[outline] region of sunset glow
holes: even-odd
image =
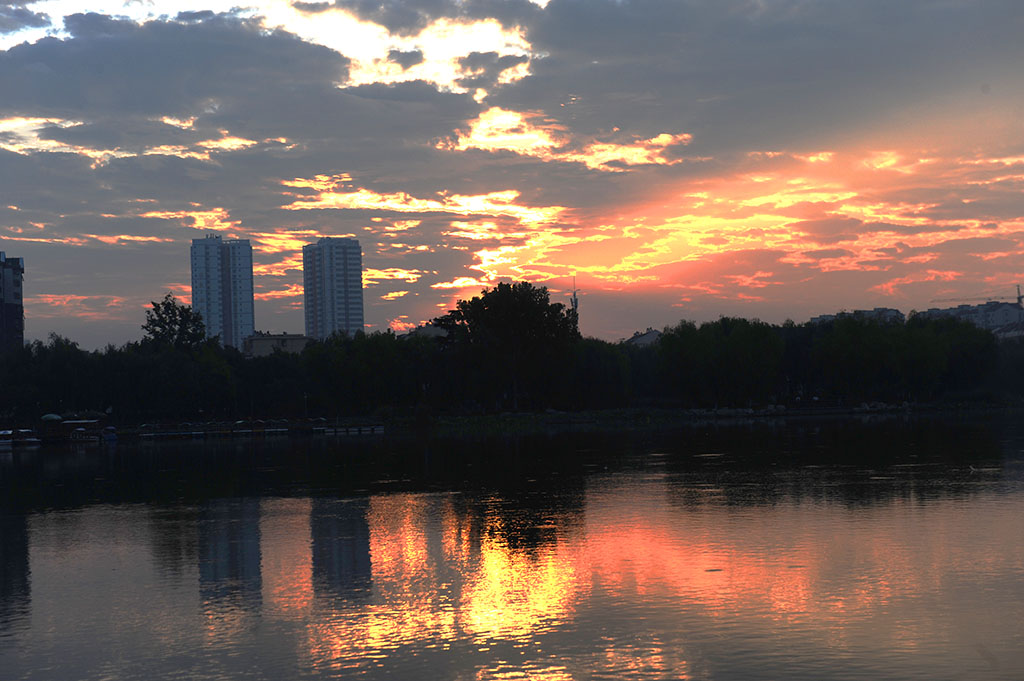
[[[323,5],[264,0],[243,11],[218,0],[181,2],[179,17],[164,16],[148,5],[42,0],[0,40],[5,98],[0,111],[0,150],[9,178],[0,207],[0,241],[5,251],[26,257],[26,291],[35,296],[96,295],[87,267],[61,272],[49,248],[87,248],[113,254],[129,246],[140,267],[123,295],[123,320],[159,293],[154,281],[183,279],[189,240],[205,230],[251,240],[254,245],[258,328],[300,330],[301,247],[325,235],[360,239],[369,287],[366,318],[371,330],[423,322],[464,294],[514,278],[564,291],[573,273],[582,292],[583,333],[614,340],[636,329],[735,314],[778,321],[857,307],[927,308],[933,299],[1012,290],[1024,274],[1024,213],[1018,200],[1024,181],[1018,114],[1023,103],[1013,68],[1019,40],[962,34],[966,26],[1003,25],[984,7],[957,1],[936,8],[913,0],[895,21],[864,7],[855,19],[787,0],[760,8],[697,3],[691,15],[672,5],[603,4],[601,10],[544,3],[520,4],[503,14],[456,4]],[[28,334],[40,337],[53,328],[88,332],[96,345],[137,335],[139,324],[101,327],[73,310],[60,320],[42,308],[26,310]],[[914,49],[885,37],[889,20],[907,34],[926,24],[934,28]],[[981,47],[967,53],[950,47],[943,34]],[[834,36],[827,53],[812,47],[823,33]],[[182,47],[196,59],[168,59]],[[380,272],[416,272],[391,279]]]

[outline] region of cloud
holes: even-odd
[[[184,117],[197,114],[238,115],[252,98],[259,99],[269,84],[300,89],[313,83],[328,84],[345,80],[348,60],[329,49],[306,43],[282,31],[265,32],[257,20],[228,14],[191,16],[187,21],[151,21],[142,25],[94,13],[72,15],[63,19],[70,40],[44,39],[32,44],[22,44],[0,54],[0,88],[6,93],[0,105],[0,114],[28,109],[62,118],[77,118],[180,115]]]
[[[508,27],[526,23],[539,9],[537,4],[523,0],[337,0],[334,6],[354,13],[362,19],[377,23],[400,35],[412,34],[441,19],[470,20],[484,18],[496,18]]]
[[[301,246],[323,235],[359,238],[368,275],[367,321],[402,329],[501,279],[526,278],[564,292],[575,272],[584,291],[584,331],[611,338],[687,316],[710,318],[727,313],[776,319],[897,302],[920,307],[940,289],[997,288],[1024,277],[1023,145],[1018,132],[1024,98],[1014,66],[1024,60],[1016,1],[809,3],[800,0],[693,2],[594,0],[459,0],[256,3],[244,11],[214,0],[197,10],[162,17],[140,2],[90,14],[53,15],[52,37],[25,24],[0,53],[0,248],[27,258],[32,295],[106,297],[122,307],[105,332],[86,313],[34,317],[68,333],[138,335],[139,311],[171,282],[188,282],[188,241],[209,230],[253,241],[260,328],[301,329]],[[35,5],[5,2],[0,17]]]
[[[0,34],[13,33],[25,28],[38,28],[50,26],[50,19],[47,14],[31,10],[25,6],[32,3],[14,2],[0,2]]]
[[[424,56],[422,50],[415,50],[405,51],[394,49],[389,51],[388,55],[390,60],[400,65],[404,71],[412,67],[424,61]]]

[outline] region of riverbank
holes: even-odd
[[[849,407],[834,405],[789,408],[777,405],[760,408],[681,409],[660,407],[573,411],[509,412],[495,414],[422,416],[393,418],[386,421],[387,432],[394,437],[421,437],[427,434],[447,437],[460,436],[526,435],[535,433],[572,431],[591,432],[610,432],[655,430],[712,425],[723,427],[775,422],[780,424],[821,420],[877,420],[901,418],[954,418],[992,414],[1024,413],[1024,405],[964,404],[888,404],[876,402]]]

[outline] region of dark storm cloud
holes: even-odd
[[[0,34],[10,33],[27,28],[36,28],[45,27],[50,24],[50,19],[47,14],[33,11],[26,6],[32,2],[6,2],[0,1]]]

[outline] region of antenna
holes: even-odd
[[[578,290],[576,287],[576,277],[574,274],[573,278],[573,282],[572,295],[570,300],[570,304],[572,312],[578,317],[578,298],[577,296]],[[1018,287],[1018,294],[1019,292],[1019,285]]]

